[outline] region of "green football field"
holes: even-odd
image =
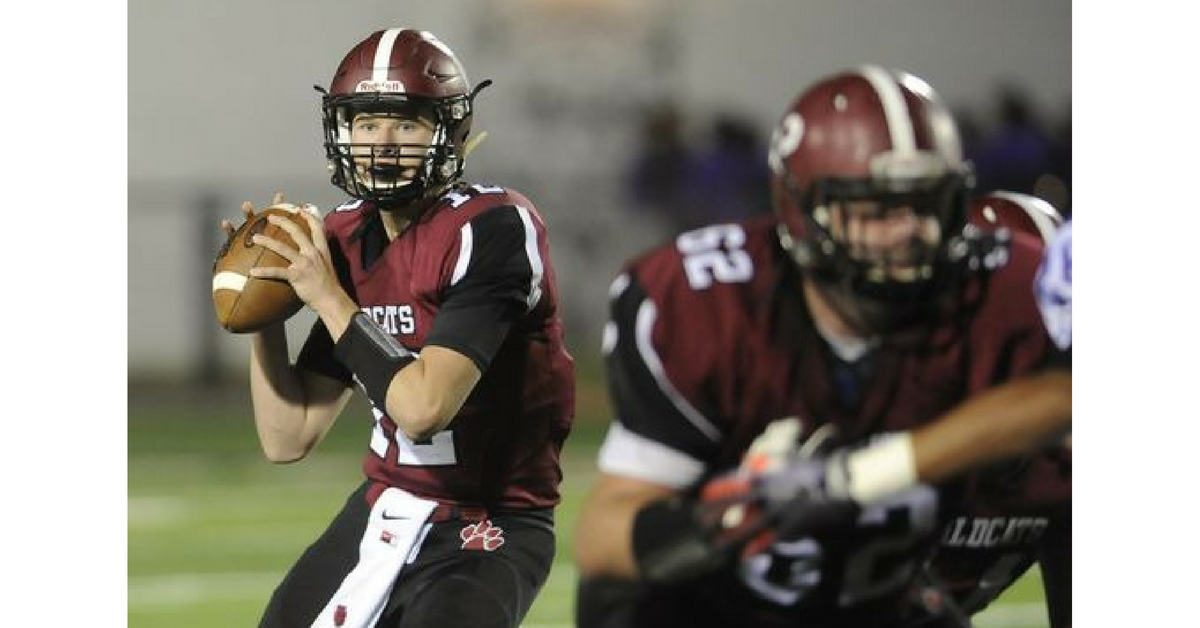
[[[159,389],[150,394],[131,388],[129,397],[128,458],[128,625],[133,628],[181,628],[254,626],[274,586],[301,551],[323,530],[349,493],[361,481],[360,462],[371,424],[357,397],[315,453],[298,464],[272,465],[259,456],[247,399],[239,394],[187,390],[176,394]],[[557,512],[558,552],[550,577],[523,624],[528,628],[571,627],[575,572],[570,551],[580,502],[595,475],[594,458],[608,418],[600,387],[581,385],[579,418],[564,451],[563,501]],[[1047,626],[1037,573],[1027,576],[975,621],[983,628]]]

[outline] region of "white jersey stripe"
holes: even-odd
[[[675,488],[685,488],[703,476],[705,466],[703,462],[657,441],[644,437],[629,430],[614,420],[598,453],[598,468],[605,473],[629,477]]]
[[[621,295],[629,285],[631,280],[628,273],[623,273],[614,279],[610,285],[608,292],[609,299],[615,299]]]
[[[469,222],[461,226],[460,235],[460,247],[458,257],[450,281],[451,286],[455,285],[465,274],[469,266],[470,260],[473,250],[473,231]]]
[[[910,115],[901,90],[892,73],[878,66],[864,66],[859,69],[860,74],[872,85],[881,102],[889,130],[893,152],[901,154],[907,154],[916,151],[916,138]]]
[[[537,239],[537,233],[528,209],[518,205],[516,209],[524,226],[525,236],[525,249],[531,268],[530,290],[527,299],[527,306],[530,311],[539,302],[541,295],[541,284],[544,272],[544,265],[540,255]]]
[[[680,394],[670,381],[653,347],[651,334],[657,315],[656,305],[647,298],[639,308],[636,320],[636,343],[640,356],[653,375],[660,388],[681,414],[709,439],[717,443],[721,437],[721,432],[712,423],[690,404],[686,398]]]
[[[373,69],[372,80],[376,85],[388,80],[388,71],[391,65],[391,56],[395,42],[398,36],[403,29],[397,28],[392,28],[386,30],[381,36],[380,40],[376,49],[373,64]]]

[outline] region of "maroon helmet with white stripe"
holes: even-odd
[[[921,319],[923,310],[946,285],[952,260],[951,245],[962,234],[967,199],[973,180],[969,164],[963,160],[957,126],[928,83],[910,74],[872,65],[824,78],[800,93],[773,133],[769,155],[774,208],[779,218],[779,241],[800,266],[855,312],[851,317],[871,331],[883,331]],[[913,212],[925,227],[903,253],[904,273],[877,258],[867,259],[847,241],[851,226],[836,223],[850,214],[851,205],[860,216],[863,205],[881,217],[899,208]]]
[[[1063,218],[1050,202],[1031,195],[1007,191],[994,191],[972,200],[968,213],[968,222],[986,230],[995,231],[1006,229],[1013,232],[1024,233],[1034,237],[1044,246],[1049,243],[1056,231],[1063,224]]]
[[[457,181],[464,167],[466,141],[470,131],[474,96],[491,81],[484,81],[473,90],[462,64],[451,49],[429,32],[410,29],[392,28],[373,33],[354,47],[339,64],[328,90],[317,87],[324,95],[322,102],[325,146],[333,183],[357,199],[407,204]],[[388,177],[362,176],[354,167],[350,129],[354,116],[360,112],[418,114],[435,121],[434,137],[429,146],[407,147],[380,144],[358,146],[360,159],[368,147],[372,158],[403,148],[414,148],[426,151],[421,166],[411,180]],[[377,170],[373,163],[368,173]]]

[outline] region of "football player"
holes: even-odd
[[[909,441],[911,464],[901,473],[893,475],[894,489],[908,488],[897,479],[907,476],[917,482],[937,483],[954,477],[964,472],[1037,451],[1069,432],[1071,416],[1070,337],[1070,280],[1069,225],[1059,230],[1063,219],[1050,204],[1039,198],[1015,192],[992,192],[972,200],[968,214],[968,222],[989,231],[1004,230],[1005,237],[1025,239],[1045,255],[1035,278],[1034,291],[1047,329],[1055,343],[1050,369],[976,395],[937,420],[913,430]],[[854,454],[852,458],[861,459],[873,454],[870,447]],[[1064,240],[1068,243],[1064,259],[1062,244]]]
[[[1053,353],[1030,288],[1042,251],[1031,239],[968,225],[969,166],[963,161],[955,124],[929,85],[911,74],[870,66],[824,78],[801,93],[775,129],[770,154],[775,217],[694,230],[630,263],[611,287],[612,312],[603,343],[616,418],[599,453],[600,477],[583,508],[575,549],[581,574],[577,612],[578,626],[727,626],[958,625],[963,618],[914,598],[924,562],[974,485],[961,482],[935,488],[915,481],[911,431],[1006,382],[1039,375]]]
[[[285,280],[319,317],[293,364],[281,322],[253,336],[250,365],[254,418],[263,450],[272,462],[291,462],[309,455],[342,410],[356,382],[370,402],[372,427],[363,466],[366,477],[325,532],[303,554],[274,591],[260,626],[518,626],[547,576],[555,549],[552,510],[559,500],[559,454],[574,414],[573,362],[564,347],[557,292],[544,221],[528,198],[510,188],[461,182],[476,95],[489,81],[472,86],[453,50],[429,32],[391,27],[371,34],[344,56],[322,98],[326,150],[333,182],[353,198],[320,219],[309,217],[310,238],[291,223],[276,221],[296,242],[295,248],[260,234],[253,239],[292,262],[287,268],[255,270],[253,276]]]

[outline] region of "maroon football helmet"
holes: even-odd
[[[799,266],[812,276],[864,332],[884,332],[918,322],[948,284],[955,261],[953,251],[965,251],[973,247],[952,246],[963,230],[967,198],[973,181],[970,166],[963,160],[956,124],[929,85],[911,74],[874,66],[867,66],[821,79],[800,94],[774,131],[769,154],[772,191],[780,242]],[[844,222],[852,206],[859,215],[863,206],[880,217],[899,211],[910,212],[919,221],[921,237],[904,244],[902,274],[885,259],[863,257],[847,239],[854,227]]]
[[[1050,203],[1040,198],[1023,193],[1004,191],[994,191],[972,200],[968,213],[968,222],[983,229],[993,231],[1004,229],[1012,232],[1027,234],[1037,239],[1043,247],[1051,240],[1054,234],[1063,222],[1063,218]]]
[[[486,80],[472,90],[463,66],[451,49],[429,32],[410,29],[392,28],[373,33],[353,48],[340,63],[327,91],[321,88],[325,146],[333,183],[354,197],[367,200],[405,204],[452,183],[461,175],[464,165],[464,150],[471,123],[474,96],[491,82]],[[370,144],[351,144],[350,125],[359,112],[419,114],[435,121],[435,134],[429,146]],[[424,151],[423,161],[411,181],[398,180],[397,167],[384,160],[376,165],[376,157],[394,156],[402,149]],[[365,175],[356,169],[352,152],[360,159],[369,153],[371,161]]]

